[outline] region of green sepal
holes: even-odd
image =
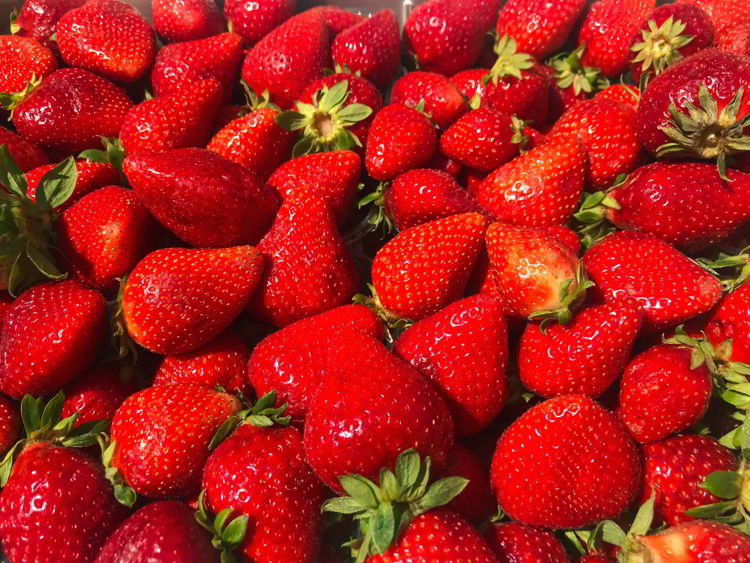
[[[21,91],[15,92],[4,92],[0,93],[0,106],[12,113],[24,100],[28,98],[35,89],[42,83],[43,77],[38,77],[32,73],[32,77],[25,87]]]
[[[108,435],[103,433],[98,435],[97,440],[102,452],[101,459],[105,472],[105,476],[113,487],[113,493],[116,500],[121,504],[129,508],[133,507],[137,499],[137,494],[126,482],[123,476],[118,469],[112,466],[112,458],[116,449],[116,441],[110,439]]]
[[[380,320],[384,323],[386,342],[392,344],[401,333],[414,323],[412,321],[398,316],[392,313],[385,308],[380,301],[377,295],[377,291],[374,285],[368,283],[368,288],[372,295],[357,294],[351,299],[355,304],[359,304],[367,306],[375,312]]]
[[[500,79],[509,76],[520,80],[522,76],[521,71],[531,69],[535,63],[534,59],[529,54],[517,52],[517,45],[515,39],[507,35],[503,35],[495,44],[493,48],[498,57],[488,74],[483,77],[484,84],[492,83],[497,84]]]
[[[240,81],[246,100],[246,104],[251,111],[254,111],[258,109],[267,108],[273,109],[278,111],[280,108],[275,104],[270,101],[270,94],[268,89],[265,89],[259,97],[251,87],[247,83],[243,78]]]
[[[287,402],[278,407],[275,407],[277,395],[275,390],[272,390],[267,393],[258,399],[254,405],[235,414],[227,418],[217,430],[209,444],[209,450],[214,449],[238,427],[242,424],[251,424],[258,427],[269,427],[275,425],[286,426],[290,424],[291,420],[291,416],[285,416],[284,413],[288,407]]]
[[[213,519],[205,507],[205,490],[202,490],[198,498],[196,511],[194,515],[195,521],[212,535],[211,545],[221,552],[220,559],[223,563],[236,563],[237,560],[233,553],[243,542],[246,534],[249,520],[249,515],[242,515],[231,518],[234,508],[227,508],[220,511]]]
[[[9,29],[12,36],[18,34],[22,27],[17,23],[17,19],[19,14],[18,10],[15,6],[11,11],[9,15]]]
[[[573,317],[573,312],[579,308],[585,299],[587,289],[588,289],[596,284],[587,278],[582,264],[579,260],[574,279],[567,279],[561,285],[559,298],[560,304],[559,308],[552,310],[537,311],[529,315],[529,320],[542,320],[541,329],[544,334],[549,323],[555,321],[562,325],[569,323]],[[575,286],[571,291],[571,287],[575,281]]]
[[[641,72],[653,71],[657,76],[669,66],[680,60],[682,56],[679,50],[691,42],[696,37],[691,35],[683,35],[686,25],[680,20],[674,20],[672,15],[659,25],[653,20],[647,20],[647,29],[641,29],[641,40],[633,45],[630,50],[637,54],[630,62],[641,63]]]
[[[576,97],[582,93],[588,94],[592,94],[610,85],[609,81],[601,74],[601,70],[597,68],[583,65],[582,60],[583,55],[586,45],[582,44],[570,53],[562,53],[552,58],[548,63],[556,70],[556,83],[558,87],[562,89],[572,88]]]
[[[84,151],[79,154],[79,158],[94,162],[110,164],[122,175],[123,173],[123,165],[125,157],[125,150],[119,138],[111,138],[100,135],[100,139],[104,149],[91,149]]]
[[[734,255],[720,252],[712,258],[704,257],[695,258],[695,262],[704,269],[716,277],[721,281],[723,290],[728,293],[734,291],[750,278],[750,255],[747,247]]]

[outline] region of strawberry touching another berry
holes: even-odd
[[[442,474],[448,476],[460,477],[468,480],[466,487],[445,506],[476,526],[480,525],[498,511],[490,487],[489,476],[485,460],[477,453],[457,441],[449,453],[446,467]]]
[[[321,14],[334,36],[337,37],[346,30],[357,25],[365,21],[370,21],[374,15],[367,18],[352,11],[333,5],[320,5],[306,10],[312,14]]]
[[[117,170],[109,163],[84,160],[75,160],[76,171],[75,184],[72,192],[66,200],[54,208],[61,212],[89,193],[102,187],[116,185],[121,181]],[[36,192],[45,175],[56,167],[56,164],[46,164],[32,169],[25,174],[28,185],[27,196],[32,200],[36,200]]]
[[[485,539],[492,550],[500,561],[536,561],[540,563],[568,563],[569,559],[562,544],[553,535],[548,532],[516,522],[490,524],[484,535]]]
[[[47,47],[56,51],[57,47],[54,36],[57,24],[61,17],[70,10],[83,6],[87,0],[25,0],[14,22],[11,18],[11,33],[24,37],[32,37]]]
[[[13,446],[20,437],[22,429],[22,422],[18,412],[18,407],[14,401],[4,395],[0,395],[0,455],[4,456],[7,451]]]
[[[284,22],[294,15],[297,5],[297,0],[265,0],[258,2],[247,0],[227,0],[224,4],[224,14],[230,24],[230,30],[240,35],[248,45],[253,45]]]
[[[0,146],[4,146],[19,168],[23,173],[45,165],[49,162],[49,158],[45,152],[35,144],[26,140],[26,139],[4,127],[0,127]]]
[[[424,72],[411,72],[397,80],[393,85],[391,91],[391,101],[415,108],[420,102],[424,101],[424,111],[429,115],[432,122],[441,129],[447,128],[469,109],[466,102],[456,87],[446,77],[436,73]]]
[[[750,537],[725,524],[705,521],[686,522],[649,536],[636,536],[634,546],[629,553],[626,562],[637,563],[644,561],[657,561],[661,563],[696,563],[713,560],[720,561],[734,561],[738,563],[746,563],[750,558]]]
[[[181,42],[201,39],[222,33],[225,26],[224,18],[213,0],[153,0],[151,6],[152,22],[155,30],[165,42]]]
[[[0,104],[7,107],[11,104],[14,98],[13,94],[38,86],[42,79],[58,68],[57,58],[52,51],[31,37],[7,36],[0,36],[0,60],[4,62],[0,68]]]
[[[123,364],[115,362],[102,362],[83,375],[77,378],[64,388],[65,400],[63,404],[61,417],[66,418],[77,413],[77,417],[73,426],[78,427],[84,424],[102,420],[111,421],[120,405],[131,395],[139,390],[139,385],[131,373],[132,369]]]

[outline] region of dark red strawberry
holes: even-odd
[[[18,407],[16,403],[4,395],[0,395],[0,455],[4,455],[16,442],[20,438],[22,429],[22,422],[18,412]]]
[[[57,23],[66,12],[79,7],[86,3],[86,0],[25,0],[15,21],[11,21],[11,33],[23,36],[31,36],[50,49],[57,49],[56,44],[52,37],[55,33]]]
[[[131,395],[138,391],[139,387],[132,375],[132,368],[124,364],[113,362],[106,362],[98,365],[65,387],[65,400],[62,410],[61,417],[66,418],[78,412],[74,427],[84,424],[106,419],[111,421],[120,405]]]
[[[254,44],[294,15],[297,5],[297,0],[263,0],[259,2],[248,0],[227,0],[224,4],[224,14],[230,25],[230,29],[241,36],[248,45]]]
[[[501,563],[508,563],[532,561],[536,563],[569,563],[569,558],[562,544],[551,533],[516,522],[489,525],[484,535],[486,541]]]
[[[345,30],[371,18],[375,15],[366,18],[352,11],[333,5],[321,5],[309,9],[308,12],[322,14],[333,35],[337,36]]]
[[[214,0],[153,0],[151,6],[152,22],[155,30],[165,42],[180,42],[196,40],[220,34],[225,30],[225,24],[224,19]]]
[[[443,75],[431,72],[411,72],[397,80],[393,85],[391,91],[391,101],[415,108],[423,101],[424,111],[429,115],[432,122],[441,129],[445,129],[455,122],[458,118],[469,110],[466,101],[453,83]]]
[[[664,563],[697,563],[705,561],[735,561],[739,563],[746,563],[750,550],[750,537],[726,524],[704,521],[694,521],[672,527],[650,536],[637,536],[635,549],[638,556],[648,557],[653,561]]]
[[[13,98],[12,94],[22,92],[28,88],[34,88],[40,83],[42,79],[58,68],[57,58],[54,53],[35,39],[30,37],[10,36],[0,36],[0,90],[0,104],[7,107],[12,104]]]
[[[111,164],[107,163],[84,160],[75,160],[76,174],[75,185],[69,198],[55,209],[62,211],[66,209],[89,193],[102,187],[119,184],[120,178],[118,172]],[[28,185],[27,195],[31,200],[35,200],[38,187],[46,174],[55,168],[56,164],[45,164],[26,172],[26,178]]]
[[[467,479],[468,483],[461,493],[445,506],[470,522],[480,525],[497,511],[497,507],[490,489],[489,476],[485,462],[477,453],[457,441],[449,453],[446,467],[442,474],[446,476],[453,476]]]
[[[26,139],[4,127],[0,127],[0,146],[5,146],[18,167],[23,173],[39,167],[45,165],[49,162],[49,158],[45,152],[35,144],[26,140]],[[51,164],[50,169],[55,166]]]
[[[427,163],[426,167],[435,170],[447,173],[454,178],[458,178],[463,168],[460,162],[445,155],[438,149],[435,152],[429,162]]]

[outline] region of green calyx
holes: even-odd
[[[586,46],[584,44],[579,47],[570,53],[563,53],[551,59],[549,62],[557,72],[556,81],[557,86],[562,89],[573,88],[574,93],[577,97],[581,92],[591,94],[610,85],[609,82],[601,73],[600,69],[593,67],[583,65],[581,61]]]
[[[645,73],[650,70],[658,75],[669,66],[682,58],[679,49],[690,43],[695,36],[683,34],[686,26],[681,20],[674,20],[671,15],[659,27],[653,19],[647,22],[648,29],[641,30],[642,40],[630,48],[637,55],[632,59],[632,63],[641,63],[641,71]]]
[[[37,77],[33,73],[30,82],[21,91],[9,93],[0,93],[0,106],[12,113],[17,108],[42,82],[43,77]]]
[[[5,487],[10,476],[13,462],[16,456],[25,445],[37,442],[49,442],[66,447],[80,448],[96,444],[98,435],[108,429],[108,420],[100,420],[84,423],[74,428],[79,413],[60,419],[65,399],[64,392],[60,391],[47,402],[40,398],[36,399],[30,395],[25,395],[21,402],[20,408],[25,437],[19,440],[6,454],[0,463],[0,487]]]
[[[744,283],[750,276],[750,248],[746,248],[735,255],[731,255],[720,251],[717,256],[713,258],[700,257],[695,260],[697,264],[716,277],[721,281],[723,290],[728,293],[734,291]]]
[[[573,216],[578,224],[576,230],[582,237],[582,245],[586,249],[615,230],[608,218],[610,210],[618,210],[622,208],[617,201],[604,190],[592,193],[583,193],[580,206]],[[614,186],[619,185],[622,181],[618,178]]]
[[[105,476],[112,485],[116,500],[125,506],[132,508],[137,500],[136,492],[128,485],[123,476],[116,467],[112,466],[112,460],[118,444],[106,434],[100,433],[96,438],[101,450],[101,461],[105,471]]]
[[[329,74],[352,74],[356,76],[361,77],[361,70],[354,71],[346,64],[341,64],[335,61],[334,62],[334,70]]]
[[[9,16],[9,24],[10,34],[14,35],[18,34],[22,27],[17,23],[17,20],[19,13],[17,8],[13,8]]]
[[[391,346],[401,333],[414,323],[413,321],[399,317],[386,309],[381,303],[374,285],[368,283],[368,288],[372,295],[356,294],[352,299],[354,303],[366,306],[373,310],[384,324],[386,343]]]
[[[373,191],[361,198],[358,202],[358,210],[367,207],[367,213],[363,219],[354,227],[347,232],[344,238],[348,245],[359,241],[367,235],[381,229],[383,239],[393,230],[393,223],[385,208],[385,194],[391,184],[388,182],[380,182]],[[365,184],[359,184],[358,189],[364,189]]]
[[[669,125],[659,128],[673,141],[661,145],[656,152],[657,157],[687,157],[691,156],[709,160],[716,160],[720,177],[729,182],[726,172],[726,160],[731,155],[750,150],[750,136],[744,135],[744,128],[750,124],[750,113],[738,121],[738,114],[744,94],[744,86],[739,88],[730,103],[719,112],[717,104],[705,85],[701,85],[699,89],[700,108],[689,102],[685,102],[685,113],[678,111],[674,102],[668,106],[672,118]]]
[[[579,260],[575,273],[575,277],[564,281],[561,286],[559,295],[560,307],[553,310],[537,311],[528,316],[529,320],[542,320],[540,328],[544,334],[550,322],[555,321],[562,325],[569,323],[572,319],[574,310],[577,310],[584,301],[587,289],[594,286],[594,283],[587,278],[582,264]]]
[[[243,89],[246,100],[246,104],[252,112],[258,109],[267,108],[273,109],[278,111],[280,108],[275,104],[270,101],[270,93],[268,89],[264,90],[260,97],[255,93],[253,89],[249,86],[245,80],[241,80],[240,83]]]
[[[301,138],[295,145],[292,152],[293,158],[307,154],[340,150],[348,150],[354,147],[362,147],[361,141],[348,129],[353,125],[368,118],[372,113],[372,109],[362,103],[345,104],[350,94],[347,80],[343,80],[330,88],[324,87],[313,95],[313,104],[296,102],[297,111],[289,110],[279,113],[276,119],[277,126],[290,131],[301,131]]]
[[[276,391],[272,390],[258,399],[254,405],[231,416],[218,428],[209,445],[210,450],[215,448],[241,424],[249,424],[259,427],[269,427],[274,425],[287,426],[291,422],[291,417],[283,415],[289,405],[285,403],[276,408],[277,396]]]
[[[483,77],[484,84],[491,82],[496,85],[500,79],[509,76],[513,77],[517,79],[521,79],[522,75],[521,71],[530,69],[534,66],[535,62],[531,55],[517,52],[517,45],[515,39],[507,35],[503,35],[494,45],[494,51],[498,57],[488,74]]]
[[[361,563],[370,555],[383,554],[398,540],[414,518],[434,508],[446,505],[464,490],[468,483],[467,479],[456,477],[444,478],[430,484],[430,458],[426,457],[423,462],[415,449],[409,449],[397,457],[394,472],[384,468],[380,471],[379,486],[363,476],[351,475],[339,477],[339,481],[347,496],[327,500],[321,507],[321,511],[350,515],[359,523],[359,535],[346,545],[351,548],[355,563]]]
[[[651,528],[654,515],[655,495],[653,491],[651,496],[637,511],[630,529],[626,533],[615,521],[607,520],[599,523],[593,531],[576,531],[582,533],[581,537],[586,538],[587,544],[594,546],[598,540],[621,547],[617,555],[617,562],[622,563],[634,563],[648,560],[643,558],[644,547],[638,539],[646,535]]]
[[[519,145],[519,152],[522,153],[526,152],[529,143],[532,139],[525,133],[525,129],[530,125],[530,121],[524,121],[512,114],[511,119],[511,127],[513,134],[511,141],[513,143]]]
[[[215,517],[211,517],[205,507],[204,499],[205,495],[205,489],[199,495],[195,517],[196,521],[213,536],[211,541],[214,548],[221,552],[220,563],[236,563],[237,559],[232,552],[241,545],[246,535],[249,518],[247,514],[231,518],[234,509],[228,508],[221,510]]]
[[[109,138],[101,135],[100,139],[104,148],[103,150],[99,149],[91,149],[84,151],[79,154],[79,158],[94,162],[110,164],[122,175],[123,169],[123,164],[125,157],[125,150],[119,138]]]
[[[124,316],[124,310],[123,305],[125,288],[127,284],[128,275],[126,275],[121,278],[118,278],[119,284],[117,296],[114,301],[108,303],[111,333],[111,356],[107,360],[114,361],[123,361],[128,360],[131,366],[136,366],[138,359],[138,347],[128,333]]]

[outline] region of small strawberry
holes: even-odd
[[[595,96],[599,99],[608,99],[631,107],[635,110],[637,110],[640,99],[640,92],[637,87],[625,84],[613,84],[599,91]]]
[[[57,211],[63,211],[92,191],[106,186],[117,185],[120,181],[120,177],[116,169],[109,163],[84,160],[75,160],[75,166],[76,170],[75,185],[70,197],[56,207]],[[55,168],[57,164],[45,164],[28,171],[25,175],[28,185],[27,195],[33,202],[36,198],[36,192],[45,175]]]
[[[518,562],[533,561],[537,563],[569,563],[569,558],[562,544],[554,535],[542,530],[516,522],[496,524],[490,524],[484,534],[485,539],[492,550],[501,562]]]
[[[36,88],[42,79],[57,69],[58,65],[55,53],[31,37],[9,36],[0,36],[0,99],[0,105],[9,106],[12,102],[14,93],[20,92],[25,94],[24,90]]]
[[[49,162],[49,158],[45,152],[35,144],[27,140],[21,136],[6,128],[0,126],[0,146],[5,146],[9,154],[13,159],[21,172],[26,172],[45,165]],[[0,182],[4,184],[4,177]],[[53,164],[50,168],[54,167]]]
[[[293,16],[297,7],[297,0],[263,0],[259,1],[241,0],[227,0],[224,4],[224,14],[230,24],[230,29],[241,36],[247,45],[253,45]]]
[[[415,108],[423,101],[424,110],[436,126],[441,129],[446,129],[465,113],[469,110],[467,103],[454,84],[449,81],[445,76],[430,72],[410,72],[397,80],[393,85],[391,91],[391,101]]]
[[[630,505],[640,491],[642,475],[641,460],[637,447],[615,416],[586,396],[568,395],[548,400],[528,410],[505,431],[497,445],[492,467],[492,482],[496,497],[502,509],[515,520],[528,525],[550,528],[569,528],[591,525],[603,519],[616,517]]]
[[[197,40],[220,34],[224,31],[225,23],[221,13],[213,0],[152,0],[151,11],[154,29],[165,42],[180,42]]]
[[[636,536],[635,545],[631,551],[632,555],[627,561],[633,563],[650,560],[662,563],[701,563],[705,561],[720,561],[746,563],[750,558],[750,537],[726,524],[702,521],[686,522],[650,536]]]
[[[21,436],[22,426],[22,422],[18,412],[18,408],[15,402],[3,395],[0,395],[0,455],[4,456],[7,451],[14,445]]]
[[[11,23],[11,32],[15,35],[32,37],[50,49],[58,50],[54,38],[57,23],[64,14],[73,9],[80,7],[85,4],[87,0],[24,0],[23,4],[17,17]]]
[[[480,455],[457,441],[449,453],[447,463],[443,475],[467,479],[468,483],[461,493],[448,503],[446,507],[468,521],[480,525],[490,517],[497,512],[497,507],[490,489],[489,475],[487,469],[487,465]]]
[[[374,14],[368,18],[366,18],[352,11],[333,5],[320,5],[306,10],[313,14],[320,13],[324,18],[326,23],[335,37],[344,31],[364,21],[368,21],[374,17]]]

